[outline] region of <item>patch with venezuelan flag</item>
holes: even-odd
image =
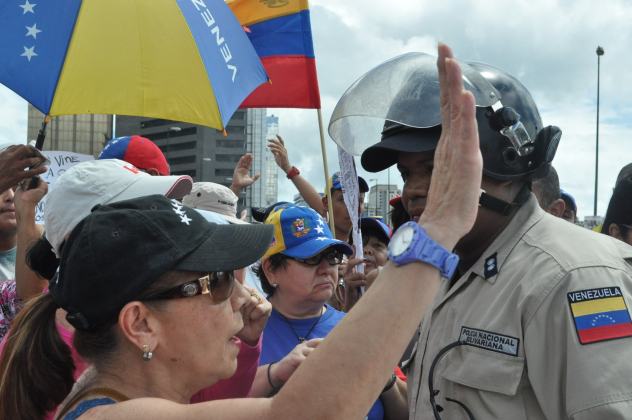
[[[567,293],[567,297],[574,320],[580,344],[588,344],[608,340],[632,336],[632,321],[622,293],[620,287],[606,287],[602,288],[584,290]]]

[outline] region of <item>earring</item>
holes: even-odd
[[[149,345],[145,344],[143,346],[143,352],[142,356],[143,360],[147,362],[151,360],[153,356],[153,352],[150,350]]]

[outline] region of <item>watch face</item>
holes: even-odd
[[[406,251],[410,245],[413,239],[414,235],[414,229],[409,226],[405,226],[400,228],[392,239],[390,243],[390,249],[393,255],[397,256],[400,255]]]

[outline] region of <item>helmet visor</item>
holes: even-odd
[[[328,128],[329,134],[336,143],[349,153],[359,155],[365,149],[378,142],[386,120],[396,122],[409,127],[424,128],[436,126],[441,123],[438,73],[436,65],[436,57],[423,53],[407,53],[382,63],[361,77],[348,88],[335,107]],[[478,71],[463,63],[459,63],[462,70],[464,87],[474,94],[477,106],[485,107],[493,105],[500,100],[500,93]]]

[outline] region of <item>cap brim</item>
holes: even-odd
[[[193,186],[193,182],[190,176],[145,176],[139,178],[125,190],[105,203],[105,204],[132,199],[149,195],[159,194],[169,198],[181,199],[186,195],[190,193]]]
[[[416,129],[406,130],[399,132],[395,135],[383,138],[380,142],[370,147],[363,152],[361,156],[361,164],[364,169],[370,172],[379,172],[397,163],[399,154],[403,152],[408,153],[420,153],[432,151],[436,148],[440,134],[440,127],[433,127],[425,129]]]
[[[260,259],[268,248],[272,240],[274,228],[270,225],[260,224],[247,224],[241,225],[228,224],[224,225],[217,225],[207,240],[177,264],[175,270],[202,272],[229,271],[246,267]]]
[[[316,238],[305,242],[299,245],[283,251],[281,253],[289,257],[304,258],[309,258],[318,254],[327,248],[332,247],[338,249],[346,255],[353,255],[353,248],[345,242],[339,240],[321,237],[319,238],[324,238],[324,240],[320,240]]]

